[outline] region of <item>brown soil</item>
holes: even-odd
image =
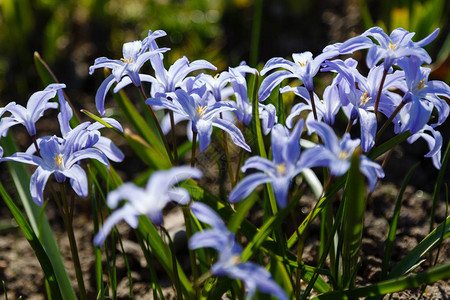
[[[42,272],[39,264],[30,246],[18,228],[10,228],[2,231],[0,241],[0,280],[4,281],[9,299],[16,299],[21,296],[25,299],[45,299],[45,289]],[[388,229],[388,223],[392,215],[396,196],[398,191],[397,187],[391,184],[382,184],[377,187],[368,205],[365,220],[365,228],[361,251],[361,266],[357,279],[357,285],[365,285],[380,281],[382,255],[384,251],[384,242]],[[397,235],[392,255],[391,267],[400,260],[428,234],[431,195],[409,186],[405,193],[398,226]],[[93,236],[93,226],[88,204],[85,200],[77,205],[78,215],[74,224],[86,285],[90,299],[96,299],[94,261],[92,240]],[[150,273],[134,234],[123,221],[118,227],[123,239],[124,248],[132,271],[133,285],[133,299],[151,299]],[[72,267],[68,242],[54,207],[50,203],[46,210],[60,250],[63,255],[70,278],[76,287],[75,275]],[[178,250],[178,255],[188,268],[185,239],[183,233],[184,227],[182,214],[178,208],[170,209],[165,219],[166,226],[173,236],[178,232],[175,239]],[[118,299],[129,299],[129,282],[125,265],[122,256],[118,254],[117,261]],[[450,279],[433,284],[428,287],[422,299],[449,299],[450,291]],[[308,239],[304,257],[306,264],[315,265],[317,260],[318,232],[317,226],[312,226]],[[420,289],[416,289],[394,294],[391,299],[417,299],[420,294]],[[450,255],[450,239],[443,242],[438,264],[448,262]],[[173,288],[164,276],[164,271],[158,271],[169,300],[175,297]],[[2,224],[14,225],[7,208],[1,207]],[[444,221],[445,207],[441,200],[437,210],[436,223]],[[425,256],[425,262],[413,272],[419,272],[430,267],[430,261]],[[314,203],[309,199],[301,211],[308,211]],[[0,294],[0,299],[4,298],[3,290]]]

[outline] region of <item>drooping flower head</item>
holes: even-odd
[[[138,187],[132,183],[126,183],[122,185],[117,189],[109,193],[107,197],[107,203],[110,208],[114,209],[118,206],[120,201],[124,199],[128,200],[123,206],[113,212],[105,222],[102,228],[94,239],[94,244],[98,246],[102,244],[113,227],[119,222],[123,220],[127,222],[132,228],[137,228],[139,215],[146,215],[154,224],[159,225],[162,223],[162,211],[169,201],[174,201],[180,204],[187,204],[190,200],[190,194],[184,189],[179,187],[175,187],[176,184],[188,178],[201,178],[202,174],[199,169],[188,167],[175,167],[166,171],[157,171],[153,173],[149,179],[145,188]]]
[[[211,268],[211,273],[216,276],[228,276],[232,278],[241,280],[244,284],[246,289],[246,299],[252,299],[257,289],[261,292],[273,295],[278,299],[283,300],[288,299],[286,294],[277,283],[275,283],[270,274],[266,269],[254,263],[241,261],[242,248],[236,241],[235,235],[226,228],[225,224],[220,217],[210,208],[204,204],[199,202],[194,202],[191,206],[191,210],[195,217],[202,222],[213,227],[196,233],[189,240],[189,249],[212,248],[218,251],[218,259]]]

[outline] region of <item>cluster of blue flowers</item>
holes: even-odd
[[[395,134],[410,131],[409,144],[422,137],[428,143],[429,151],[425,156],[431,157],[435,167],[440,168],[442,135],[435,129],[445,121],[449,113],[449,105],[440,96],[450,98],[450,87],[443,82],[427,80],[431,70],[421,65],[431,63],[431,58],[423,48],[437,36],[438,29],[421,41],[412,42],[413,34],[401,28],[394,30],[389,37],[381,28],[375,27],[345,42],[327,46],[315,59],[310,52],[294,53],[291,61],[279,57],[270,59],[260,72],[244,63],[213,76],[204,73],[194,76],[187,75],[203,69],[216,70],[215,66],[204,60],[190,62],[183,56],[166,70],[163,64],[163,54],[170,49],[157,47],[155,39],[167,35],[164,31],[150,31],[144,40],[123,44],[123,58],[116,60],[100,57],[89,70],[91,75],[97,68],[110,68],[112,72],[99,87],[95,99],[97,109],[101,117],[105,115],[105,98],[113,84],[115,93],[132,83],[146,95],[142,82],[152,84],[146,102],[154,111],[164,109],[169,112],[161,121],[162,132],[167,135],[178,122],[188,120],[187,136],[191,141],[198,137],[200,151],[205,151],[211,143],[213,126],[228,133],[235,145],[247,151],[252,152],[240,128],[245,128],[252,122],[252,107],[257,107],[264,135],[271,134],[271,160],[258,156],[248,157],[241,169],[242,173],[252,169],[259,170],[244,177],[229,194],[229,201],[233,203],[247,197],[261,184],[268,183],[272,185],[277,203],[282,208],[287,205],[289,190],[294,178],[305,169],[325,166],[333,176],[341,176],[349,170],[351,157],[358,148],[362,154],[370,151],[387,125],[392,122]],[[38,166],[31,178],[30,189],[33,200],[41,206],[44,202],[43,191],[51,173],[60,184],[68,178],[73,189],[82,198],[88,195],[86,174],[78,163],[85,158],[95,159],[108,166],[108,159],[117,162],[123,160],[123,154],[108,138],[102,137],[99,131],[101,124],[85,122],[72,129],[69,124],[73,112],[62,94],[63,84],[51,84],[46,89],[31,95],[26,108],[12,102],[0,109],[0,117],[9,111],[10,116],[1,117],[0,136],[5,136],[12,125],[21,124],[25,126],[33,142],[26,152],[18,152],[0,161],[16,161]],[[194,216],[213,228],[193,234],[189,242],[190,249],[209,247],[219,251],[217,262],[212,266],[211,273],[218,276],[224,275],[243,280],[249,297],[258,289],[282,299],[288,298],[265,269],[253,263],[240,261],[241,247],[217,214],[202,203],[192,201],[187,191],[174,185],[188,178],[201,178],[201,170],[189,167],[174,167],[167,171],[157,171],[150,177],[145,189],[126,183],[108,195],[106,204],[114,210],[123,198],[129,201],[113,212],[93,242],[100,246],[114,225],[123,219],[133,228],[137,228],[139,215],[146,215],[156,225],[162,224],[162,210],[170,200],[190,207]],[[303,85],[280,87],[279,93],[292,92],[302,100],[293,106],[285,121],[278,124],[277,111],[274,105],[263,103],[286,78]],[[58,116],[62,137],[54,136],[37,137],[35,125],[47,109],[57,109],[58,103],[49,101],[58,94],[60,112]],[[367,178],[371,192],[375,188],[378,178],[385,177],[381,165],[360,154],[360,170]],[[314,77],[320,72],[335,72],[333,82],[326,88],[321,99],[314,91]],[[366,64],[369,69],[367,76],[359,72],[354,58],[342,60],[335,57],[349,54],[367,48]],[[257,106],[250,103],[246,75],[265,76],[258,90]],[[339,139],[332,127],[339,110],[348,118],[347,132]],[[300,136],[314,133],[320,138],[320,143],[301,151]],[[154,74],[140,74],[140,69],[149,60]],[[360,136],[352,138],[349,130],[358,123]],[[120,124],[112,119],[103,117],[104,121],[122,131]],[[387,119],[386,126],[378,127],[381,112]],[[307,118],[296,120],[303,111],[308,111]],[[4,154],[0,147],[0,158]]]

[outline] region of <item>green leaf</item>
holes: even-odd
[[[22,203],[31,226],[34,232],[41,232],[40,239],[44,249],[48,256],[54,269],[61,293],[64,299],[76,299],[76,296],[67,273],[59,250],[53,237],[53,233],[47,219],[44,214],[39,220],[41,208],[32,201],[29,191],[30,176],[26,168],[23,164],[12,162],[7,162],[8,169]],[[6,157],[18,151],[16,144],[9,133],[6,137],[1,139],[1,141]]]
[[[450,142],[448,142],[446,150],[442,160],[442,162],[434,188],[432,202],[432,206],[430,214],[430,223],[429,232],[431,232],[433,228],[434,224],[435,212],[438,199],[440,194],[441,188],[443,182],[444,176],[446,172],[448,163],[450,158]]]
[[[151,145],[160,156],[165,157],[167,161],[169,161],[169,157],[166,152],[164,145],[161,140],[155,132],[148,125],[137,109],[128,97],[125,92],[121,90],[117,93],[113,93],[114,98],[127,118],[127,119],[133,126],[137,132],[145,141]]]
[[[151,144],[146,141],[140,136],[133,133],[127,128],[124,131],[124,136],[128,144],[144,163],[153,168],[160,169],[166,169],[170,168],[171,164],[167,157],[160,152]]]
[[[442,237],[442,231],[445,230],[445,234],[448,234],[450,231],[450,216],[448,216],[445,221],[436,228],[426,237],[412,250],[392,269],[387,278],[389,279],[398,277],[404,274],[413,266],[418,262],[421,257],[433,249],[438,244]]]
[[[46,86],[52,83],[58,82],[55,76],[49,67],[46,63],[41,57],[39,53],[35,51],[33,56],[36,69],[39,75],[39,76],[44,84]]]
[[[92,113],[84,109],[82,109],[81,112],[85,114],[92,119],[97,122],[98,122],[103,125],[107,128],[111,129],[121,136],[123,136],[123,133],[115,127],[110,124],[102,119],[103,118],[99,117]]]
[[[399,214],[400,214],[401,204],[403,197],[404,192],[409,181],[416,168],[418,167],[419,163],[417,163],[410,169],[405,178],[399,191],[396,202],[392,219],[389,230],[388,236],[386,240],[385,252],[382,264],[382,273],[381,277],[384,279],[387,276],[389,264],[390,263],[392,250],[395,239]]]
[[[28,241],[34,252],[39,262],[44,273],[45,278],[48,284],[51,291],[51,295],[56,299],[60,299],[61,295],[56,278],[52,264],[48,256],[35,233],[19,209],[15,204],[6,191],[0,182],[0,193],[2,197],[12,214],[18,225],[22,231],[25,237]]]
[[[342,238],[342,271],[343,269],[342,279],[343,287],[348,288],[352,286],[356,277],[357,265],[361,243],[363,230],[363,221],[366,204],[366,186],[364,176],[359,169],[359,163],[360,155],[359,151],[355,151],[352,156],[350,169],[348,173],[346,185],[344,189],[344,196],[345,200],[342,223],[342,230],[339,235],[339,238]]]
[[[249,242],[243,251],[242,256],[242,261],[246,261],[251,258],[265,240],[270,233],[284,220],[295,206],[298,203],[294,201],[290,201],[286,207],[280,211],[275,215],[269,218],[258,231],[258,233]]]
[[[384,281],[373,285],[345,290],[335,291],[323,294],[312,299],[325,300],[352,299],[356,299],[359,297],[364,298],[388,294],[418,287],[424,284],[431,284],[440,280],[446,279],[450,277],[450,263],[448,263],[414,275],[406,276]]]
[[[176,280],[177,275],[180,283],[181,283],[183,291],[188,296],[193,294],[194,292],[193,288],[188,278],[187,278],[178,262],[177,265],[177,274],[174,273],[172,261],[172,255],[170,249],[164,242],[160,236],[158,232],[154,226],[147,217],[141,216],[139,219],[139,223],[138,230],[148,241],[153,253],[159,262],[166,271],[169,276],[172,280]]]

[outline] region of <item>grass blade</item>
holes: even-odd
[[[419,163],[417,163],[410,169],[405,178],[400,189],[397,197],[393,216],[391,222],[387,239],[386,241],[384,257],[382,263],[382,274],[380,278],[385,279],[387,275],[394,241],[396,236],[397,224],[399,216],[404,192],[409,181],[416,168],[418,167]]]
[[[6,162],[7,165],[22,204],[29,221],[30,225],[34,232],[41,232],[42,234],[40,238],[42,245],[50,260],[56,276],[61,293],[64,299],[77,299],[64,265],[61,255],[54,239],[52,231],[45,215],[44,215],[39,219],[41,208],[32,201],[29,191],[30,176],[26,168],[23,164],[12,162]],[[1,140],[5,155],[8,156],[18,151],[16,144],[10,134],[9,134]]]
[[[450,216],[447,216],[446,220],[437,227],[426,237],[411,251],[392,269],[387,278],[390,279],[398,277],[404,274],[413,266],[418,262],[421,257],[433,249],[438,244],[441,239],[443,230],[447,236],[450,231]]]
[[[19,209],[15,204],[6,191],[0,182],[0,193],[2,197],[12,214],[18,225],[22,231],[25,237],[28,241],[34,252],[42,268],[46,280],[50,289],[52,297],[56,299],[61,298],[61,294],[58,285],[52,264],[48,256],[35,233]]]
[[[429,232],[431,232],[434,226],[434,224],[436,205],[438,200],[446,169],[450,156],[450,142],[449,142],[446,149],[445,153],[443,157],[441,167],[439,171],[437,179],[435,184],[432,201],[432,206],[430,214],[430,223]]]
[[[334,291],[317,296],[312,300],[327,300],[350,299],[356,299],[360,297],[364,298],[388,294],[418,287],[424,284],[430,284],[450,277],[450,262],[427,271],[422,272],[418,274],[408,276],[404,276],[394,279],[388,280],[372,285],[358,288],[354,288],[347,290]]]
[[[361,245],[363,229],[363,221],[366,204],[366,188],[364,175],[359,171],[359,165],[360,153],[355,152],[352,156],[350,169],[348,173],[346,187],[345,185],[344,192],[345,202],[344,206],[342,224],[342,231],[339,235],[339,238],[342,238],[342,279],[343,287],[346,288],[353,286],[356,275],[359,250]]]

